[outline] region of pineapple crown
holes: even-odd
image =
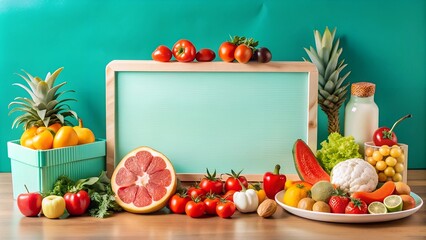
[[[340,39],[334,42],[336,30],[335,28],[331,33],[327,26],[323,34],[323,35],[317,30],[314,31],[315,43],[316,50],[310,45],[310,49],[304,48],[312,63],[316,65],[319,74],[318,79],[318,98],[320,106],[326,111],[334,111],[338,110],[345,100],[347,91],[348,84],[341,86],[350,73],[350,71],[341,77],[338,76],[347,65],[343,60],[339,62],[339,58],[343,50],[339,47]],[[304,57],[303,60],[308,61]]]
[[[28,83],[29,88],[19,83],[15,83],[11,85],[18,86],[25,90],[30,96],[32,98],[21,97],[17,97],[10,103],[8,107],[11,108],[9,115],[15,112],[21,112],[23,113],[16,118],[12,124],[12,128],[17,127],[22,124],[24,124],[24,128],[27,129],[33,126],[48,126],[54,123],[58,122],[64,125],[71,125],[73,124],[64,118],[71,116],[78,119],[76,112],[72,111],[69,106],[64,102],[72,101],[76,101],[75,99],[69,98],[58,100],[59,97],[68,92],[76,92],[73,90],[69,90],[58,92],[59,88],[67,83],[63,82],[55,86],[54,85],[55,81],[63,69],[63,67],[61,67],[52,74],[49,72],[44,80],[38,77],[34,77],[30,74],[22,70],[26,75],[17,74]]]

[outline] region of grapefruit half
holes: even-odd
[[[167,157],[161,153],[149,147],[144,146],[135,149],[127,154],[116,167],[111,178],[111,186],[116,195],[116,201],[124,210],[134,213],[150,213],[159,210],[165,206],[169,198],[175,193],[177,185],[177,179],[173,166]]]

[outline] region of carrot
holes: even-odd
[[[392,181],[387,181],[378,189],[372,192],[356,192],[351,195],[352,198],[356,198],[360,199],[365,202],[368,205],[372,202],[376,201],[383,202],[384,198],[385,198],[393,193],[395,188],[395,183]]]

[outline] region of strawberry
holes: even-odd
[[[350,201],[350,200],[344,192],[337,188],[329,200],[328,204],[329,204],[331,212],[332,213],[345,213],[345,209],[348,204]]]
[[[368,212],[368,208],[366,203],[363,201],[359,199],[354,198],[350,198],[351,200],[347,206],[346,205],[345,212],[347,214],[365,214]]]

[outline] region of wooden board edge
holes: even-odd
[[[106,166],[107,176],[111,177],[115,167],[115,89],[116,73],[113,62],[112,62],[106,66],[106,129]]]

